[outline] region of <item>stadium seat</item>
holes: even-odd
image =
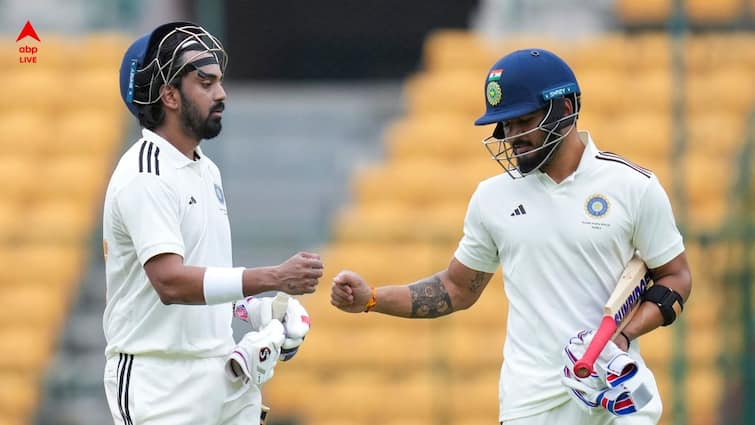
[[[710,24],[735,23],[744,11],[743,2],[739,0],[687,0],[685,3],[686,14],[693,23],[702,24]]]
[[[49,148],[57,154],[75,154],[91,156],[99,161],[102,166],[109,167],[115,152],[120,146],[122,134],[125,128],[124,117],[122,113],[116,113],[92,103],[84,108],[74,109],[69,113],[61,115],[58,122],[56,138]]]
[[[28,155],[30,159],[45,153],[53,143],[55,135],[54,131],[55,121],[43,111],[35,110],[32,106],[23,108],[13,108],[13,110],[0,111],[0,131],[3,135],[0,146],[4,155]]]
[[[55,199],[35,202],[32,206],[24,221],[27,230],[25,235],[28,240],[36,243],[59,242],[78,244],[82,243],[88,239],[88,231],[94,223],[95,206],[91,205],[83,205],[76,199]]]
[[[619,20],[625,24],[655,24],[657,25],[665,23],[671,16],[672,4],[672,0],[617,0],[615,3],[615,10]]]
[[[424,73],[410,77],[405,84],[404,90],[407,106],[408,116],[412,117],[430,113],[455,113],[471,122],[484,112],[485,108],[484,89],[485,74],[464,70],[451,70],[441,73]]]
[[[736,64],[730,65],[696,73],[688,77],[686,86],[687,108],[688,114],[693,115],[710,112],[716,110],[729,112],[739,116],[744,116],[750,109],[755,96],[755,75],[750,68]]]
[[[432,73],[463,69],[482,76],[498,58],[500,53],[494,44],[469,31],[453,30],[439,30],[430,33],[426,38],[423,49],[423,60],[425,69]]]
[[[107,172],[106,167],[110,165],[101,158],[79,155],[68,155],[50,158],[46,163],[41,174],[47,183],[36,190],[38,199],[49,200],[56,200],[77,201],[82,210],[99,208],[107,181]]]
[[[30,414],[39,397],[38,384],[38,374],[34,373],[29,373],[17,370],[5,370],[0,373],[0,424],[6,425],[28,423],[24,418]]]
[[[724,392],[723,378],[715,368],[711,367],[697,368],[691,369],[686,379],[685,392],[687,399],[688,416],[690,420],[690,425],[704,425],[715,423],[719,408]]]
[[[9,71],[5,78],[0,81],[0,89],[4,95],[0,97],[0,111],[19,110],[31,110],[48,113],[54,113],[64,106],[67,98],[72,95],[67,89],[67,83],[63,74],[49,69],[25,69],[23,70]]]
[[[493,130],[493,126],[474,126],[472,121],[451,113],[439,113],[437,114],[427,114],[399,121],[388,128],[385,137],[385,143],[388,149],[388,157],[392,160],[403,162],[410,160],[419,160],[429,158],[436,158],[440,160],[463,161],[468,159],[475,160],[490,156],[480,141],[491,135]]]

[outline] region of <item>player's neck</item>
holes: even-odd
[[[155,132],[169,142],[185,156],[193,161],[196,158],[195,151],[200,141],[186,133],[178,123],[170,123],[167,116],[165,124],[155,130]]]
[[[555,153],[553,158],[547,165],[543,167],[543,171],[556,183],[558,184],[575,172],[579,165],[585,146],[580,139],[575,127],[562,142]]]

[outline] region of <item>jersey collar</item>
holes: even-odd
[[[595,157],[598,153],[598,150],[591,137],[589,131],[581,130],[577,132],[580,140],[585,146],[580,162],[575,173],[576,176],[585,170],[589,169],[595,162]]]
[[[167,159],[171,165],[177,168],[181,168],[185,166],[193,164],[200,160],[204,156],[198,146],[195,151],[195,155],[196,161],[193,161],[184,155],[173,145],[165,139],[156,133],[148,129],[144,128],[142,130],[142,138],[157,145],[164,156],[161,157],[161,161]]]

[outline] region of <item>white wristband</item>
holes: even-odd
[[[203,283],[204,298],[207,305],[224,303],[233,301],[244,298],[243,291],[242,277],[244,268],[231,268],[207,267],[204,274]]]

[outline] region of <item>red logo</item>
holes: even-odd
[[[26,44],[18,47],[19,57],[19,64],[37,64],[37,54],[40,48],[35,45]],[[27,37],[29,37],[39,42],[41,41],[38,35],[28,19],[20,32],[16,40],[18,42]]]
[[[38,35],[33,27],[28,19],[18,36],[16,40],[16,42],[17,42],[26,37],[31,37],[37,41],[41,41]]]

